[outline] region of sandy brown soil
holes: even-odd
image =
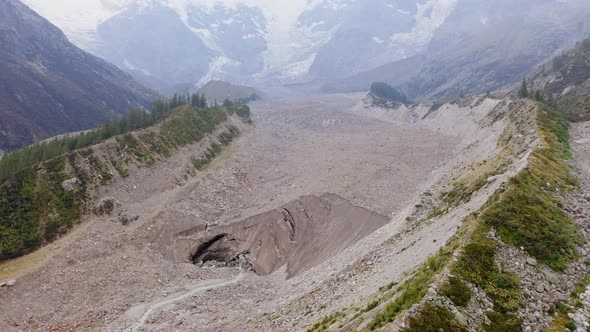
[[[188,147],[169,160],[149,169],[134,170],[128,179],[118,181],[100,195],[117,199],[122,204],[118,211],[138,219],[125,227],[112,218],[89,218],[87,230],[76,239],[64,242],[60,251],[52,255],[35,271],[19,278],[15,287],[0,290],[0,330],[49,330],[52,326],[64,329],[119,331],[127,329],[152,331],[171,330],[214,331],[255,330],[301,330],[283,323],[268,326],[267,316],[307,293],[396,233],[408,209],[412,208],[419,194],[426,190],[465,158],[484,157],[493,151],[501,124],[492,132],[469,138],[481,142],[491,142],[475,152],[464,152],[465,134],[476,128],[474,124],[480,115],[477,108],[460,114],[467,126],[461,128],[454,108],[441,113],[441,117],[423,125],[397,125],[353,111],[361,97],[337,95],[256,104],[253,108],[254,126],[204,174],[187,176],[188,162],[203,146]],[[306,267],[306,272],[286,281],[286,266],[266,277],[231,267],[218,268],[195,266],[190,259],[202,238],[203,230],[231,224],[279,208],[309,194],[319,196],[325,193],[337,194],[351,204],[395,220],[366,238],[355,237],[343,247],[334,244],[342,238],[329,233],[333,231],[356,233],[361,224],[323,229],[321,234],[311,234],[308,240],[314,245],[322,242],[339,256],[318,258],[313,251],[296,259]],[[425,254],[438,248],[432,237],[442,240],[453,235],[456,225],[438,225],[431,231],[439,233],[412,242],[423,242],[426,250],[406,259],[398,275],[419,263]],[[368,294],[380,286],[372,282],[347,295],[349,300]],[[498,101],[489,101],[480,107],[481,114],[497,106]]]

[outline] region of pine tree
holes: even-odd
[[[112,121],[106,121],[102,128],[102,135],[104,139],[106,139],[112,137],[113,133],[113,126],[111,122]]]
[[[518,96],[521,98],[528,98],[529,94],[527,86],[527,83],[526,78],[524,78],[521,84],[521,86],[518,92]]]
[[[207,108],[208,104],[207,105],[207,100],[204,94],[205,93],[202,93],[200,99],[200,106],[204,108]]]
[[[196,94],[192,94],[191,101],[191,105],[195,107],[200,107],[200,101],[201,103],[200,97]]]

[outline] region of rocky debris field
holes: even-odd
[[[456,105],[443,108],[439,116],[423,123],[397,124],[354,112],[360,96],[336,95],[263,102],[253,105],[253,128],[242,130],[242,136],[203,172],[192,171],[189,164],[209,142],[184,148],[174,156],[153,166],[140,169],[102,191],[96,202],[107,198],[117,203],[112,214],[129,217],[127,224],[112,216],[91,216],[83,224],[88,229],[74,237],[58,241],[59,250],[31,273],[18,276],[18,284],[0,289],[0,329],[5,330],[118,330],[157,331],[170,329],[205,331],[262,330],[301,330],[303,325],[295,325],[294,315],[305,309],[297,304],[312,294],[325,294],[318,302],[318,310],[298,319],[303,324],[312,323],[331,308],[351,303],[383,287],[383,278],[399,279],[452,236],[457,228],[452,215],[444,222],[427,225],[420,232],[407,229],[406,218],[420,203],[422,193],[449,176],[455,168],[467,162],[488,158],[495,149],[495,144],[503,125],[501,121],[475,135],[480,119],[499,105],[499,101],[488,100],[465,106]],[[194,257],[203,244],[224,233],[249,245],[215,246],[212,259],[203,261],[207,250]],[[274,211],[262,222],[279,222],[279,228],[260,226],[261,232],[244,232],[250,219]],[[219,256],[228,257],[228,250],[238,264],[220,264]],[[314,227],[300,234],[298,222],[314,223]],[[465,213],[483,202],[475,198]],[[292,251],[280,249],[287,237]],[[269,246],[267,251],[251,244],[262,242]],[[293,221],[281,211],[287,206]],[[255,266],[267,260],[275,264]],[[294,217],[292,209],[298,209],[300,215]],[[290,306],[298,309],[287,315]],[[394,243],[394,250],[383,243]]]

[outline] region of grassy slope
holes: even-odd
[[[475,285],[484,291],[494,304],[494,311],[487,314],[491,324],[482,327],[487,331],[520,331],[523,322],[513,314],[522,304],[522,294],[518,279],[513,275],[500,271],[496,264],[496,242],[486,236],[490,228],[495,229],[504,242],[523,247],[530,254],[558,271],[565,269],[567,263],[576,257],[575,247],[582,239],[575,224],[565,213],[556,195],[561,190],[571,190],[575,184],[566,160],[570,157],[568,124],[545,105],[541,105],[537,115],[537,132],[544,143],[530,155],[529,166],[509,182],[505,190],[494,195],[477,217],[478,226],[471,236],[470,242],[465,246],[459,259],[452,267],[453,274]],[[446,291],[451,294],[461,291],[457,287]]]

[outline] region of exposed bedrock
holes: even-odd
[[[389,218],[366,209],[353,205],[336,194],[324,194],[320,196],[304,196],[281,207],[246,219],[233,224],[209,229],[199,237],[198,243],[191,251],[190,255],[193,262],[199,264],[214,261],[218,263],[232,266],[243,265],[247,261],[258,275],[268,275],[286,265],[287,279],[318,264],[359,241],[387,223]]]

